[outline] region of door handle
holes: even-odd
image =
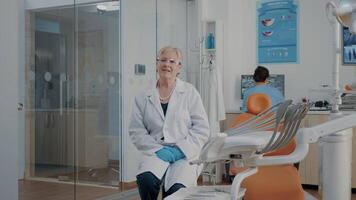
[[[46,112],[45,120],[46,128],[50,128],[50,114]]]
[[[23,103],[18,103],[17,106],[18,111],[22,111],[24,106],[23,107]]]
[[[55,128],[55,115],[54,117],[55,113],[52,113],[51,116],[51,122],[52,128]]]
[[[64,114],[63,113],[63,83],[67,81],[67,77],[65,73],[61,73],[60,76],[60,98],[59,96],[60,100],[59,98],[60,106],[60,115]]]

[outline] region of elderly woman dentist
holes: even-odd
[[[157,59],[157,69],[159,76],[158,81],[153,85],[135,98],[129,132],[131,139],[138,150],[142,152],[142,158],[139,165],[137,180],[140,196],[144,200],[148,199],[153,200],[157,199],[160,189],[162,183],[163,185],[163,198],[175,192],[183,187],[195,186],[199,175],[201,171],[201,167],[197,165],[190,165],[189,161],[198,157],[203,146],[208,140],[210,133],[207,116],[202,103],[201,97],[195,88],[190,84],[181,80],[177,77],[182,67],[182,53],[178,48],[170,47],[164,47],[159,52],[159,56]]]

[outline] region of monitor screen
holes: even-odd
[[[267,84],[280,90],[283,95],[284,96],[285,96],[284,89],[285,86],[284,85],[285,76],[281,74],[270,74],[270,76],[267,80]],[[241,98],[242,100],[244,91],[251,87],[255,86],[255,82],[253,78],[253,75],[241,75]]]

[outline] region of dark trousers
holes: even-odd
[[[138,175],[137,176],[137,183],[141,200],[157,200],[160,189],[162,184],[164,185],[162,180],[158,179],[153,173],[149,172],[145,172]],[[180,189],[185,187],[183,184],[177,183],[172,186],[171,186],[167,192],[166,192],[164,188],[163,189],[163,198],[164,198],[172,194]]]

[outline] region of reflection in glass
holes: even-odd
[[[78,88],[77,99],[79,112],[77,113],[78,127],[78,181],[87,183],[94,182],[106,185],[118,186],[120,178],[120,156],[121,112],[120,102],[121,78],[119,63],[120,56],[119,40],[120,36],[119,21],[119,2],[108,2],[97,4],[78,7],[78,12],[77,19],[78,23],[77,30],[77,56],[78,63],[77,70]]]
[[[30,148],[29,159],[31,164],[28,176],[38,178],[47,178],[59,181],[74,182],[99,185],[119,186],[120,178],[121,102],[120,37],[120,9],[119,1],[94,4],[82,4],[75,7],[64,7],[30,12],[27,19],[29,28],[27,40],[29,69],[27,69],[28,104],[27,108],[27,130],[31,132],[28,141]]]

